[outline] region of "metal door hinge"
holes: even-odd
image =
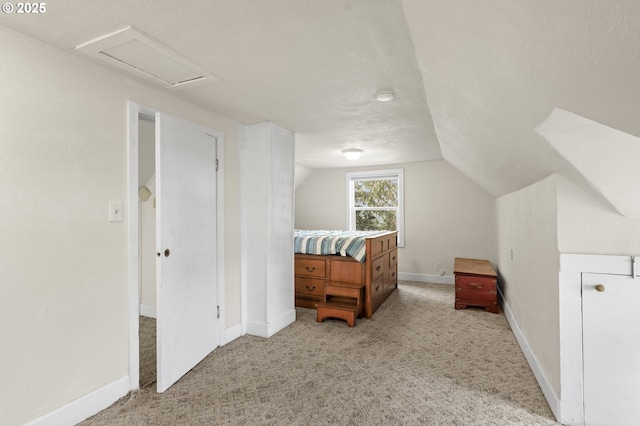
[[[219,161],[217,158],[215,161],[216,169],[217,172],[219,168]]]
[[[637,256],[632,256],[631,258],[632,274],[632,278],[635,279],[636,277],[637,266],[636,262],[637,260]]]
[[[220,306],[217,306],[217,318],[220,318]]]

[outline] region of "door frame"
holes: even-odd
[[[138,189],[140,185],[138,181],[139,157],[138,122],[140,113],[155,118],[156,112],[164,112],[131,101],[127,101],[127,202],[126,215],[128,239],[128,285],[129,373],[129,390],[139,389],[139,322],[138,318],[140,313],[139,302],[139,272],[140,264],[139,260]],[[216,248],[217,252],[216,261],[216,283],[218,302],[220,309],[220,315],[218,323],[219,341],[220,346],[226,341],[225,334],[225,310],[224,229],[224,133],[215,130],[213,136],[217,138],[216,151],[218,162],[218,170],[216,188],[217,241]]]

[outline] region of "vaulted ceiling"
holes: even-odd
[[[633,135],[640,137],[640,1],[504,0],[406,1],[404,5],[431,112],[444,158],[495,195],[501,195],[535,182],[554,172],[561,173],[589,191],[581,172],[568,162],[534,131],[557,107]]]
[[[388,164],[444,158],[496,196],[521,188],[557,171],[580,183],[583,175],[534,130],[557,107],[636,136],[640,135],[640,1],[509,0],[188,0],[113,0],[106,2],[82,0],[59,0],[47,3],[47,12],[38,16],[3,14],[0,25],[87,60],[94,60],[75,49],[80,44],[131,25],[217,77],[220,82],[169,90],[178,97],[242,122],[272,121],[296,133],[296,164],[310,168]],[[365,152],[358,162],[347,162],[340,153],[344,148],[362,148]],[[374,100],[376,91],[393,89],[396,100],[382,104]]]

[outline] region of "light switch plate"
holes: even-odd
[[[123,209],[123,202],[119,201],[109,201],[109,222],[122,222],[124,214]]]

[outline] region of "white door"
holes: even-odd
[[[207,129],[163,113],[156,113],[156,167],[157,203],[156,207],[157,285],[157,392],[163,392],[198,363],[219,345],[217,310],[216,264],[216,140]]]
[[[640,421],[640,308],[636,305],[640,299],[640,278],[633,279],[629,276],[596,274],[583,274],[582,279],[583,311],[584,396],[584,405],[585,425],[638,425]]]

